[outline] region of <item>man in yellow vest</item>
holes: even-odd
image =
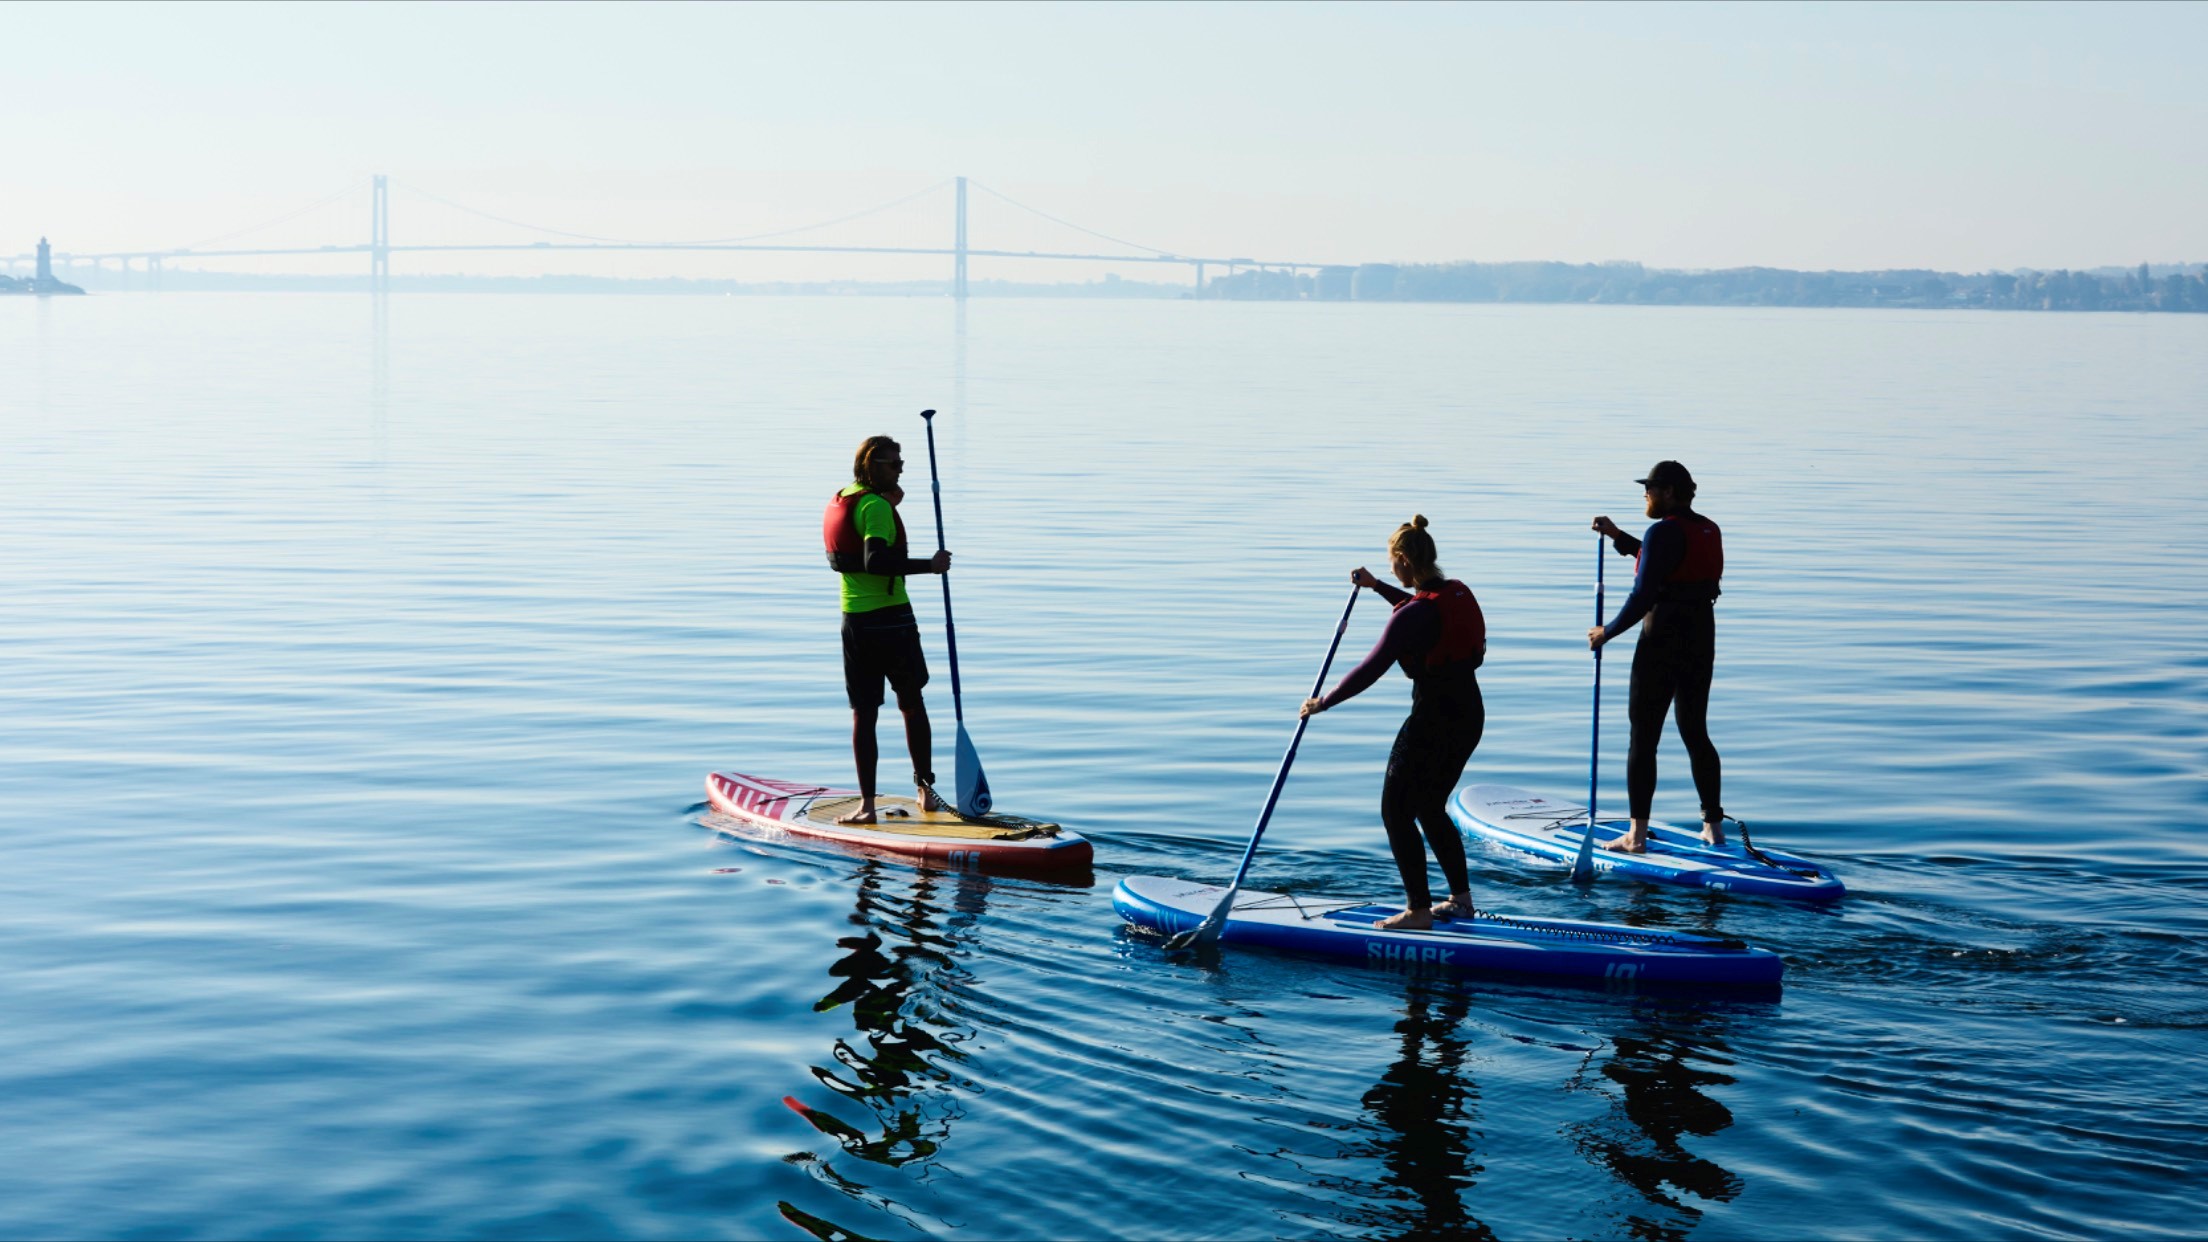
[[[925,560],[909,559],[905,528],[895,508],[904,496],[898,484],[904,466],[899,444],[889,436],[873,436],[860,445],[854,461],[854,481],[836,494],[824,514],[823,533],[829,565],[841,575],[842,642],[847,695],[853,711],[853,745],[862,804],[839,819],[842,824],[876,823],[877,718],[884,699],[884,682],[894,691],[903,717],[919,802],[925,811],[939,811],[945,805],[933,795],[932,734],[921,691],[929,679],[915,617],[903,580],[910,574],[944,574],[950,567],[951,553],[941,549]]]

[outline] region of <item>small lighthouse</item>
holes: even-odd
[[[58,294],[69,295],[81,295],[84,289],[56,280],[53,275],[50,243],[47,238],[41,236],[36,251],[36,263],[35,276],[26,282],[12,282],[0,292],[28,293],[43,296]]]

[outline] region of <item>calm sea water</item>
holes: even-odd
[[[2201,1230],[2208,1040],[2208,650],[2198,612],[2208,588],[2208,318],[1541,307],[1156,304],[878,300],[143,295],[0,303],[0,807],[0,1235],[38,1237],[1888,1238],[2193,1237]],[[1781,1000],[1656,999],[1386,974],[1245,950],[1192,964],[1121,928],[1108,899],[1122,874],[1230,874],[1347,588],[1397,523],[1420,511],[1491,619],[1487,734],[1467,776],[1576,795],[1586,777],[1590,516],[1637,512],[1636,476],[1660,456],[1687,461],[1729,543],[1714,721],[1731,807],[1771,843],[1833,864],[1853,895],[1827,912],[1606,881],[1583,891],[1524,861],[1475,856],[1479,900],[1510,912],[1720,928],[1786,955]],[[969,719],[1004,810],[1060,818],[1096,840],[1096,873],[1075,884],[944,873],[725,835],[700,788],[713,766],[829,783],[849,779],[833,585],[817,550],[817,515],[865,434],[898,433],[919,468],[922,406],[936,406]],[[1409,697],[1399,678],[1314,723],[1253,882],[1343,896],[1396,894],[1375,810],[1384,751]],[[917,595],[949,771],[940,597]],[[1623,670],[1611,677],[1605,798],[1622,795]],[[1658,815],[1693,817],[1683,752],[1668,741]],[[1351,622],[1352,655],[1381,624],[1369,599]]]

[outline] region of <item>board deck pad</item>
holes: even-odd
[[[1380,930],[1376,923],[1401,911],[1398,906],[1287,893],[1241,889],[1222,928],[1221,941],[1348,958],[1370,965],[1589,980],[1608,985],[1650,983],[1768,987],[1780,983],[1785,965],[1777,955],[1730,938],[1661,928],[1481,913],[1469,918],[1444,921],[1422,931]],[[1114,893],[1114,909],[1130,923],[1167,935],[1193,930],[1209,914],[1225,891],[1222,886],[1157,876],[1129,876]]]
[[[889,853],[933,859],[957,866],[989,864],[1051,868],[1086,866],[1092,859],[1092,848],[1084,838],[1057,823],[996,813],[976,818],[963,817],[952,807],[926,812],[912,796],[877,795],[875,824],[841,824],[836,819],[861,805],[861,795],[856,790],[772,779],[724,771],[710,774],[705,784],[712,807],[766,833],[822,840]]]
[[[1698,829],[1684,829],[1659,821],[1650,821],[1647,853],[1637,855],[1601,849],[1601,842],[1625,833],[1628,820],[1600,818],[1595,827],[1594,869],[1650,881],[1801,900],[1830,901],[1845,895],[1844,884],[1826,868],[1805,858],[1773,850],[1760,850],[1776,867],[1750,857],[1737,837],[1721,847],[1702,842]],[[1504,785],[1478,784],[1462,787],[1447,804],[1451,817],[1466,836],[1567,865],[1575,861],[1588,824],[1586,804]]]
[[[954,807],[936,811],[922,810],[917,798],[877,795],[875,824],[838,826],[869,826],[878,831],[920,836],[980,840],[1017,840],[1056,834],[1062,830],[1059,824],[994,814],[978,819],[963,818]],[[830,823],[861,805],[862,798],[856,793],[839,794],[828,791],[812,801],[790,821],[800,818],[807,822]]]

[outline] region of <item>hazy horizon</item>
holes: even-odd
[[[240,233],[228,245],[347,244],[367,240],[369,174],[392,177],[392,241],[401,244],[524,242],[570,233],[641,241],[731,237],[804,226],[914,194],[906,205],[791,240],[891,246],[949,244],[952,176],[971,176],[971,244],[1000,250],[1115,250],[978,188],[1111,236],[1173,252],[1309,262],[1630,261],[1672,269],[2083,269],[2208,259],[2197,219],[2208,188],[2208,86],[2194,67],[2208,24],[2204,5],[791,6],[12,5],[17,56],[0,90],[16,123],[0,153],[0,254],[26,251],[42,234],[70,253],[186,246]],[[936,257],[526,253],[404,256],[395,271],[813,280],[939,278]],[[975,277],[1010,280],[1175,279],[1181,269],[986,260]],[[355,256],[223,262],[225,271],[355,271]]]

